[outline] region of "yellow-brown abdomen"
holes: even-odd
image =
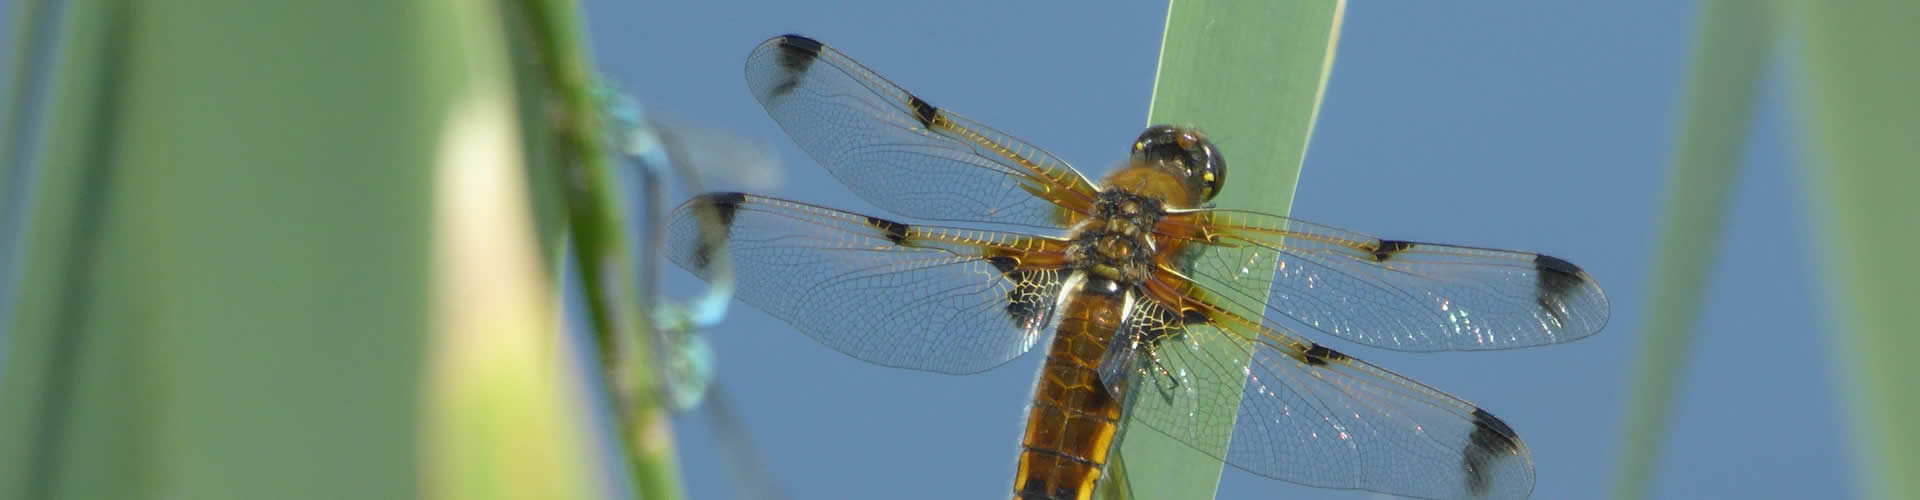
[[[1013,487],[1014,498],[1024,500],[1090,500],[1095,483],[1101,478],[1119,426],[1120,406],[1099,381],[1097,366],[1121,318],[1123,305],[1120,297],[1090,292],[1076,294],[1065,306],[1037,386],[1029,415]]]

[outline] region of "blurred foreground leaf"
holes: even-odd
[[[557,369],[551,286],[528,227],[523,153],[514,143],[519,126],[500,5],[474,2],[268,3],[217,0],[189,5],[124,1],[66,3],[57,42],[60,64],[50,84],[31,212],[0,383],[0,498],[409,498],[424,494],[571,497],[587,492],[579,416]],[[520,220],[492,218],[476,233],[471,217],[518,213]],[[435,384],[427,387],[430,337]]]

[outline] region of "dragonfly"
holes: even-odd
[[[768,39],[751,53],[744,68],[751,92],[789,137],[853,193],[900,218],[860,214],[794,200],[737,192],[696,195],[668,217],[669,258],[704,279],[721,256],[732,261],[737,299],[785,322],[829,348],[877,365],[951,374],[975,374],[1003,365],[1045,342],[1047,355],[1032,397],[1010,492],[1015,499],[1086,500],[1103,477],[1124,428],[1147,427],[1224,463],[1257,475],[1313,487],[1366,490],[1411,498],[1527,498],[1535,479],[1528,449],[1507,423],[1468,402],[1300,335],[1296,327],[1372,347],[1413,352],[1498,350],[1566,343],[1596,334],[1609,319],[1609,303],[1591,275],[1566,260],[1535,253],[1378,238],[1283,216],[1211,206],[1211,199],[1228,185],[1224,152],[1196,128],[1151,125],[1133,141],[1125,162],[1097,183],[1045,150],[923,100],[827,45],[802,35]],[[718,213],[720,225],[701,225],[699,212]]]

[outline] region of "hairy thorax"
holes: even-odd
[[[1178,178],[1164,171],[1136,164],[1112,173],[1095,200],[1093,213],[1074,227],[1066,254],[1069,267],[1086,273],[1090,286],[1104,286],[1119,289],[1145,282],[1163,257],[1178,252],[1182,242],[1157,235],[1153,230],[1170,209],[1190,207],[1191,200]]]

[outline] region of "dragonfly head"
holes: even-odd
[[[1166,125],[1155,125],[1146,129],[1134,142],[1131,154],[1132,160],[1170,172],[1182,181],[1196,200],[1209,201],[1217,195],[1224,184],[1226,167],[1223,157],[1215,145],[1196,129]]]

